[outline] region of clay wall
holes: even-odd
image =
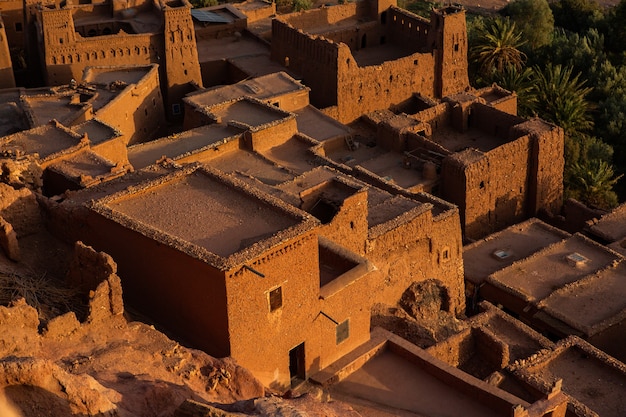
[[[428,47],[428,33],[431,28],[430,21],[424,18],[397,7],[391,7],[387,12],[386,18],[387,30],[387,35],[391,42],[402,44],[404,43],[409,44],[417,50],[423,49]]]
[[[295,116],[291,116],[276,121],[272,123],[249,130],[244,133],[244,139],[247,146],[250,146],[251,151],[261,152],[282,144],[295,135],[298,131],[297,124]]]
[[[311,88],[310,97],[311,103],[320,108],[331,106],[337,103],[338,88],[337,81],[337,68],[339,56],[339,49],[349,49],[344,45],[339,45],[329,40],[321,38],[315,38],[295,29],[287,23],[275,18],[272,22],[272,43],[271,58],[276,61],[302,75],[302,82]]]
[[[528,135],[500,146],[484,154],[470,150],[445,158],[442,165],[442,188],[443,198],[459,206],[462,212],[465,237],[471,239],[477,239],[523,220],[534,213],[530,208],[535,177],[532,171],[532,163],[534,142]],[[501,161],[508,161],[504,165]],[[557,181],[562,176],[557,176]]]
[[[195,162],[204,163],[208,163],[213,160],[221,158],[226,154],[240,150],[242,140],[240,136],[234,136],[229,138],[225,138],[221,143],[209,146],[204,149],[196,151],[192,153],[175,159],[178,163],[191,163]]]
[[[365,1],[359,1],[331,7],[322,7],[317,9],[291,14],[281,18],[291,25],[300,29],[306,32],[307,30],[324,26],[330,26],[337,23],[348,20],[354,20],[356,15],[360,15],[359,10],[363,14]]]
[[[479,129],[484,132],[502,139],[503,142],[513,139],[511,129],[514,126],[524,121],[524,119],[512,114],[506,113],[492,107],[479,103],[473,103],[470,110],[470,126]]]
[[[9,88],[13,88],[16,86],[13,72],[13,66],[9,49],[9,45],[4,23],[3,22],[3,18],[0,14],[0,89]]]
[[[321,226],[319,234],[334,242],[340,243],[345,248],[361,256],[365,255],[365,242],[368,232],[368,223],[367,218],[368,214],[367,205],[367,191],[359,191],[345,199],[341,205],[338,212],[329,224]]]
[[[432,130],[436,131],[437,130],[449,126],[452,122],[452,116],[451,105],[447,102],[443,102],[416,113],[414,117],[419,120],[430,125]]]
[[[338,92],[337,96],[338,116],[339,121],[346,123],[352,122],[363,114],[369,112],[394,105],[404,101],[411,97],[417,92],[430,97],[434,96],[435,61],[432,54],[415,53],[393,61],[386,61],[379,65],[359,67],[348,47],[343,46],[339,48],[338,67]],[[312,93],[316,90],[312,85]]]
[[[562,207],[563,197],[564,146],[564,137],[563,130],[559,127],[549,124],[538,119],[516,126],[524,130],[528,127],[533,143],[530,170],[532,180],[530,186],[528,210],[531,215],[535,215],[541,210],[553,213],[558,213]]]
[[[399,227],[399,222],[393,221],[389,224],[372,229],[366,245],[367,258],[378,267],[382,276],[378,282],[376,299],[389,304],[395,304],[400,298],[405,289],[412,283],[434,278],[442,282],[449,298],[449,311],[459,314],[464,311],[465,305],[462,268],[463,262],[461,253],[462,242],[457,209],[450,209],[434,218],[429,209]]]
[[[222,357],[230,354],[228,343],[228,323],[224,274],[202,261],[106,218],[94,212],[90,212],[80,232],[83,241],[98,250],[108,252],[118,264],[118,273],[122,280],[126,299],[144,313],[180,335],[184,335],[190,344],[214,356]]]
[[[475,378],[459,370],[447,366],[441,362],[400,338],[390,337],[386,348],[409,361],[450,387],[459,392],[477,399],[499,415],[505,416],[510,415],[513,405],[519,404],[521,400],[517,397],[495,387],[485,384],[477,384]],[[524,402],[523,405],[527,406],[528,404]]]
[[[90,38],[83,38],[76,34],[76,42],[52,45],[50,40],[46,37],[44,66],[48,85],[57,85],[69,83],[71,79],[81,80],[84,69],[89,66],[114,66],[145,65],[158,61],[158,57],[163,57],[162,37],[148,34],[130,35],[113,35]]]
[[[460,332],[451,336],[446,339],[431,346],[426,349],[428,353],[452,366],[457,368],[471,358],[475,351],[475,343],[471,328],[467,328]]]
[[[263,255],[246,263],[249,268],[240,265],[227,272],[226,285],[226,293],[231,350],[230,354],[243,366],[251,370],[263,383],[276,388],[287,388],[290,382],[289,363],[289,351],[301,343],[305,344],[305,364],[307,375],[320,369],[320,357],[322,353],[319,349],[320,342],[312,326],[319,312],[318,306],[319,288],[318,245],[316,234],[309,232],[285,242],[270,249]],[[280,287],[282,297],[281,305],[272,312],[270,306],[270,292]]]
[[[626,320],[621,320],[620,322],[590,337],[587,341],[599,349],[600,349],[619,360],[626,363],[626,353],[623,348],[626,342]]]
[[[422,149],[430,151],[443,155],[449,155],[451,152],[437,143],[430,140],[426,138],[420,134],[411,132],[407,132],[405,135],[406,139],[406,146],[407,150],[411,151],[417,149]]]
[[[114,163],[128,164],[128,155],[126,143],[127,143],[127,138],[120,136],[95,144],[91,144],[91,149],[96,153]]]
[[[319,336],[320,350],[323,354],[320,363],[322,368],[328,366],[344,355],[348,353],[369,340],[370,336],[370,313],[373,300],[370,289],[380,275],[376,271],[366,272],[359,277],[351,280],[331,294],[325,294],[319,301],[319,311],[324,313],[317,316],[315,326]],[[348,338],[337,343],[337,331],[338,325],[348,320]]]
[[[271,17],[276,15],[276,2],[262,1],[258,3],[263,4],[266,6],[256,7],[247,7],[247,3],[248,4],[254,5],[255,0],[250,1],[245,1],[241,3],[235,3],[232,5],[238,9],[247,16],[247,20],[250,22],[255,22],[262,19]]]
[[[164,109],[159,80],[159,76],[156,65],[152,67],[138,83],[129,85],[112,100],[103,107],[97,111],[97,118],[122,133],[127,145],[143,142],[153,137],[163,123]],[[88,68],[85,74],[85,79],[90,80],[90,72]]]

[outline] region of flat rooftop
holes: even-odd
[[[603,417],[623,417],[626,409],[626,366],[579,339],[574,337],[570,337],[560,342],[555,350],[542,353],[536,359],[529,361],[516,373],[521,374],[523,378],[540,387],[552,384],[558,379],[563,379],[562,391],[573,399],[578,406],[583,405],[594,412]],[[574,414],[578,415],[590,415],[588,414]]]
[[[609,213],[603,216],[595,223],[588,228],[594,234],[609,242],[615,242],[626,238],[626,203],[621,205]]]
[[[62,122],[77,112],[80,108],[80,106],[71,105],[71,95],[63,95],[51,94],[49,95],[23,96],[23,100],[29,105],[32,110],[32,114],[34,121],[34,126],[40,126],[45,124],[54,119]]]
[[[43,159],[51,155],[75,146],[79,144],[80,140],[62,129],[49,124],[6,137],[0,145],[2,149],[18,150],[26,154],[39,154],[39,158]]]
[[[417,52],[414,47],[412,49],[410,44],[402,45],[397,45],[389,43],[382,45],[370,46],[357,50],[352,50],[352,54],[359,67],[363,67],[383,64],[385,62],[392,61],[409,56]]]
[[[115,164],[103,158],[97,154],[91,151],[85,151],[73,156],[54,163],[49,168],[65,175],[66,177],[75,179],[79,184],[83,179],[87,180],[89,176],[93,178],[100,177],[115,176],[124,172],[123,167],[117,168]]]
[[[465,279],[478,285],[489,275],[533,254],[541,249],[566,238],[570,235],[537,219],[531,219],[522,223],[510,227],[464,247],[463,253],[465,272]]]
[[[255,153],[243,150],[232,151],[211,161],[211,166],[224,172],[229,173],[235,173],[254,178],[265,184],[274,185],[293,179],[296,174],[284,169],[280,166],[272,163],[265,158]]]
[[[626,310],[626,261],[621,261],[616,267],[605,269],[570,285],[566,286],[555,291],[538,305],[551,314],[575,328],[584,332],[589,336],[624,318]],[[601,327],[595,331],[594,327]]]
[[[190,94],[185,98],[187,102],[200,107],[205,106],[210,106],[232,100],[244,96],[250,96],[262,100],[298,91],[307,90],[309,89],[283,72],[279,72],[262,76],[243,81],[235,84],[215,87]]]
[[[346,145],[332,148],[326,152],[326,156],[337,163],[353,167],[360,166],[388,182],[396,185],[402,188],[408,189],[432,182],[431,180],[424,178],[421,171],[414,169],[408,169],[404,167],[404,153],[387,150],[373,142],[365,142],[354,141],[358,144],[356,148],[351,149]]]
[[[474,128],[470,128],[465,132],[461,132],[448,125],[445,125],[433,130],[430,140],[439,144],[451,152],[458,152],[468,148],[472,148],[477,149],[482,152],[487,152],[496,148],[507,142],[504,138],[495,136],[487,133],[482,130]]]
[[[579,280],[588,275],[608,266],[621,257],[613,252],[580,235],[574,235],[568,239],[548,247],[523,260],[516,263],[489,276],[488,281],[494,284],[500,284],[522,294],[530,301],[538,301],[544,299],[556,290],[566,285]],[[566,258],[571,255],[578,255],[587,259],[574,267]]]
[[[277,121],[289,117],[289,113],[273,107],[250,101],[244,99],[220,105],[215,105],[208,109],[212,113],[218,117],[221,123],[226,123],[229,121],[234,121],[244,123],[249,126],[257,127]]]
[[[155,66],[131,66],[127,67],[116,68],[100,67],[91,67],[88,71],[84,79],[85,82],[97,84],[103,84],[108,85],[114,82],[121,81],[127,84],[136,84],[144,78]]]
[[[252,56],[256,56],[263,52],[267,55],[268,63],[269,61],[270,51],[268,45],[248,36],[233,36],[224,37],[217,39],[197,39],[197,50],[200,63],[214,61],[220,61],[239,57]]]
[[[241,130],[222,124],[214,124],[196,128],[182,132],[178,134],[131,146],[128,149],[128,158],[132,166],[136,169],[141,169],[153,164],[164,156],[175,160],[183,156],[188,155],[215,144],[221,143],[225,139],[241,135]]]
[[[298,129],[298,131],[320,142],[334,138],[351,134],[351,129],[328,116],[324,114],[312,106],[307,106],[295,112]]]
[[[301,174],[309,170],[316,165],[314,161],[314,156],[310,149],[312,145],[295,136],[283,142],[283,143],[266,150],[259,151],[260,154],[278,166],[284,167],[294,173]]]
[[[148,188],[140,192],[118,197],[106,203],[109,208],[152,228],[196,245],[218,256],[227,257],[259,241],[264,240],[283,230],[296,225],[302,221],[297,217],[270,205],[269,203],[230,186],[196,169],[191,173]]]
[[[120,135],[111,127],[104,124],[96,119],[91,119],[87,121],[78,125],[72,127],[72,130],[80,135],[87,134],[88,137],[91,143],[98,144],[114,138]]]
[[[528,407],[528,403],[512,395],[473,377],[443,362],[397,336],[376,327],[372,332],[370,340],[311,378],[327,387],[334,397],[349,404],[364,415],[381,416],[458,416],[461,409],[463,416],[481,417],[494,416],[502,416],[504,410],[509,411],[514,405],[518,404]]]

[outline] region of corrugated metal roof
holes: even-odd
[[[204,10],[192,9],[191,12],[192,16],[197,20],[204,23],[229,23],[233,20],[226,17],[221,15],[214,12]]]

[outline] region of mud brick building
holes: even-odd
[[[36,14],[37,40],[41,46],[40,55],[46,85],[68,84],[72,79],[81,80],[83,71],[87,66],[145,65],[158,62],[165,103],[169,115],[178,116],[182,114],[182,97],[193,89],[190,83],[202,84],[196,46],[196,38],[190,3],[185,0],[169,2],[153,2],[149,1],[135,2],[133,7],[127,7],[126,3],[112,0],[103,3],[83,4],[66,3],[62,6],[38,6]]]
[[[429,97],[440,98],[463,90],[469,86],[467,71],[467,40],[464,9],[449,7],[434,10],[429,21],[396,6],[395,1],[367,0],[277,17],[272,22],[271,57],[301,76],[304,84],[311,88],[311,103],[344,123],[353,121],[365,113],[402,103],[416,93]]]
[[[578,336],[621,360],[625,359],[623,348],[626,322],[626,287],[623,281],[626,260],[618,253],[579,234],[570,235],[536,220],[531,220],[508,228],[483,240],[467,246],[464,250],[467,291],[474,291],[473,297],[486,299],[495,304],[503,305],[505,310],[526,322],[536,329],[555,338],[563,338],[572,335]]]
[[[63,86],[37,89],[16,89],[0,90],[4,103],[0,110],[6,135],[0,139],[0,147],[3,153],[2,164],[5,175],[19,182],[18,178],[29,171],[36,188],[43,187],[43,192],[47,195],[61,194],[66,190],[80,189],[122,175],[131,169],[127,155],[127,146],[153,137],[162,122],[164,110],[157,65],[123,67],[88,67],[81,82]]]

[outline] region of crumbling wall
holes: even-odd
[[[344,47],[339,50],[337,62],[338,84],[337,102],[338,110],[338,120],[344,123],[348,123],[356,119],[365,113],[395,105],[408,99],[416,92],[429,97],[435,97],[433,86],[435,75],[435,61],[431,53],[416,53],[391,61],[385,61],[378,65],[360,67],[348,47]]]
[[[117,274],[117,265],[109,255],[103,252],[97,252],[92,248],[79,241],[74,246],[74,255],[66,279],[69,285],[74,288],[80,288],[82,292],[89,294],[89,317],[90,321],[102,320],[112,315],[118,315],[123,313],[123,306],[121,282]]]

